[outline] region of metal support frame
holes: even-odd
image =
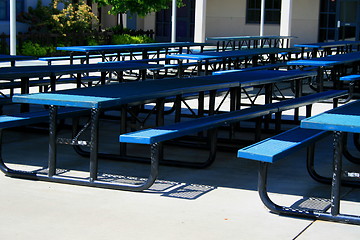
[[[271,200],[268,194],[267,185],[268,171],[268,167],[269,163],[261,162],[259,166],[258,177],[258,190],[260,198],[264,205],[272,212],[280,215],[284,215],[302,217],[306,218],[323,220],[354,224],[360,225],[360,216],[341,214],[339,212],[339,206],[340,198],[338,194],[340,185],[338,181],[340,177],[338,174],[334,174],[333,179],[333,185],[337,186],[332,188],[334,189],[331,197],[332,204],[331,205],[331,213],[322,211],[310,210],[302,209],[298,209],[291,207],[282,206],[278,205]],[[337,158],[334,162],[336,168],[341,169],[339,166],[340,162]]]
[[[146,190],[152,186],[158,176],[159,156],[159,149],[161,144],[157,143],[151,145],[151,151],[150,170],[149,177],[142,184],[127,184],[107,182],[101,181],[97,179],[98,170],[97,163],[97,159],[98,129],[98,124],[99,110],[92,111],[91,136],[90,153],[91,151],[90,163],[89,178],[83,179],[75,177],[58,175],[56,169],[56,156],[57,158],[56,148],[57,140],[56,118],[57,106],[50,106],[50,130],[48,170],[48,175],[34,171],[28,171],[16,170],[8,167],[4,161],[2,155],[1,147],[2,145],[2,129],[0,129],[0,169],[6,176],[27,179],[37,180],[77,185],[95,187],[113,189],[119,190],[140,191]]]
[[[307,149],[307,160],[306,167],[307,165],[307,170],[309,174],[315,181],[325,184],[331,184],[332,180],[332,178],[330,177],[326,177],[319,174],[318,173],[315,168],[314,163],[315,165],[315,144],[311,144]],[[341,182],[342,185],[348,187],[356,187],[356,188],[360,187],[360,182],[358,181],[353,181],[342,179]],[[344,136],[342,140],[344,143],[345,138]]]

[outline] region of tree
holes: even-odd
[[[108,13],[115,15],[124,13],[129,12],[133,14],[137,14],[140,16],[145,16],[150,13],[152,12],[156,12],[161,10],[169,8],[172,1],[173,0],[94,0],[101,6],[110,5],[111,9]],[[182,0],[177,0],[178,7],[184,6]]]
[[[165,9],[169,8],[171,5],[172,0],[93,0],[99,4],[99,6],[103,6],[110,5],[111,7],[111,11],[110,9],[109,14],[115,15],[122,14],[129,12],[132,14],[136,14],[140,16],[145,16],[150,13],[159,11]],[[180,7],[184,5],[183,1],[181,0],[177,0],[177,4],[179,8]]]

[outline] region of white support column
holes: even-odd
[[[172,43],[176,42],[176,26],[177,10],[177,3],[176,5],[177,1],[175,0],[173,0],[172,3],[172,24],[171,41]]]
[[[16,33],[17,35],[16,28],[16,0],[10,0],[10,55],[16,55]]]
[[[260,36],[263,36],[264,35],[264,31],[265,15],[265,0],[261,0],[261,11],[260,26]]]
[[[207,0],[196,0],[195,7],[195,18],[194,37],[194,42],[205,42],[205,38],[206,22],[206,6]]]
[[[291,36],[292,20],[292,0],[282,0],[281,8],[281,12],[280,31],[280,35],[283,36]]]

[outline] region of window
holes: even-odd
[[[265,23],[268,24],[280,24],[281,1],[282,0],[265,0]],[[261,0],[247,0],[247,5],[246,22],[249,23],[260,23],[261,11]]]
[[[10,18],[10,0],[0,0],[0,20],[9,20]],[[16,0],[16,13],[19,14],[19,13],[24,11],[24,0]]]
[[[336,25],[336,15],[337,5],[336,1],[332,0],[321,0],[320,3],[319,27],[319,42],[323,42],[329,40],[334,40],[337,26]]]

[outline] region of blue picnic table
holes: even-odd
[[[105,78],[107,72],[116,71],[120,72],[127,70],[139,70],[160,67],[163,65],[154,64],[150,64],[142,62],[134,61],[128,61],[126,62],[110,62],[98,64],[65,65],[37,66],[23,66],[7,68],[0,68],[0,79],[12,81],[16,79],[21,79],[21,93],[28,93],[29,90],[30,78],[39,78],[50,77],[51,90],[55,91],[57,76],[73,74],[77,74],[77,84],[80,85],[81,81],[82,74],[92,72],[101,73],[101,81],[104,82]]]
[[[350,53],[333,55],[317,58],[306,59],[289,61],[288,60],[287,65],[304,67],[305,66],[315,67],[318,68],[318,76],[317,81],[318,87],[318,91],[322,91],[323,89],[324,71],[327,69],[331,69],[331,73],[330,78],[333,84],[334,84],[334,88],[339,88],[339,77],[347,73],[347,68],[350,68],[351,72],[357,72],[356,67],[360,59],[360,52],[352,52]]]
[[[303,120],[301,122],[301,128],[322,130],[334,132],[334,136],[333,167],[332,181],[331,194],[331,213],[322,213],[321,218],[322,219],[345,222],[356,224],[360,224],[360,216],[340,214],[340,201],[341,197],[340,195],[342,180],[343,176],[354,179],[355,182],[360,177],[360,173],[356,172],[349,172],[344,173],[342,169],[342,158],[344,151],[347,146],[346,141],[347,133],[353,133],[357,134],[360,133],[360,101],[356,101],[320,114]]]
[[[295,38],[294,36],[226,36],[224,37],[207,37],[206,40],[211,41],[217,41],[217,46],[218,50],[224,50],[230,47],[233,50],[245,48],[251,48],[274,47],[289,48],[289,40]],[[235,43],[238,42],[238,44]]]
[[[225,70],[231,69],[231,63],[233,60],[235,69],[240,67],[239,62],[244,61],[246,68],[250,59],[253,66],[257,66],[259,59],[263,56],[269,55],[270,62],[274,64],[277,60],[277,55],[280,54],[284,55],[288,55],[299,50],[295,48],[253,48],[255,49],[238,50],[230,51],[210,52],[206,52],[191,54],[175,54],[167,55],[166,58],[172,59],[179,60],[179,68],[181,68],[181,65],[184,60],[190,60],[197,61],[200,68],[203,64],[205,67],[205,75],[207,75],[209,70],[209,66],[213,60],[214,63],[222,63],[223,66],[222,69]]]
[[[169,53],[175,49],[177,53],[182,53],[185,48],[190,53],[192,47],[200,47],[201,52],[204,46],[209,46],[212,44],[206,43],[182,42],[171,43],[165,42],[167,43],[155,43],[133,44],[111,45],[82,46],[57,47],[57,50],[68,51],[70,52],[70,57],[73,57],[75,52],[85,53],[87,57],[91,54],[96,53],[102,55],[104,59],[107,53],[113,53],[117,54],[117,60],[121,62],[121,53],[130,53],[130,55],[136,52],[141,52],[141,59],[146,59],[150,58],[148,53],[151,51],[157,51],[157,59],[161,51],[164,51],[165,54]],[[87,58],[87,64],[89,59]]]
[[[9,98],[12,98],[14,88],[20,88],[22,94],[29,93],[30,87],[33,86],[43,86],[45,84],[50,87],[50,91],[55,91],[57,83],[62,83],[75,82],[77,88],[79,88],[85,84],[85,82],[89,82],[88,86],[91,86],[91,81],[96,81],[102,84],[106,84],[106,77],[108,73],[117,72],[118,81],[122,81],[123,71],[132,70],[141,70],[161,68],[163,65],[145,63],[140,61],[128,61],[126,62],[110,62],[98,64],[65,65],[32,66],[24,66],[5,68],[0,68],[0,80],[8,80],[1,87],[2,89],[7,88],[11,89]],[[28,111],[28,106],[23,104],[21,106],[21,111],[24,112]],[[89,76],[88,73],[100,73],[100,76]],[[140,77],[145,80],[145,73]],[[64,79],[63,75],[70,76],[70,78],[66,77]],[[20,78],[20,82],[16,81]]]
[[[300,44],[295,44],[294,47],[298,47],[302,48],[302,53],[304,53],[305,49],[311,49],[312,55],[313,58],[318,57],[319,50],[323,50],[320,56],[324,56],[331,55],[333,50],[331,49],[336,48],[335,54],[346,53],[353,52],[353,48],[355,45],[357,50],[359,50],[360,45],[360,41],[333,41],[331,42],[310,43]]]
[[[241,87],[275,83],[279,82],[308,77],[314,73],[299,71],[279,71],[261,70],[263,71],[241,72],[228,74],[179,79],[179,78],[114,84],[98,86],[90,88],[84,88],[74,89],[45,93],[15,95],[12,102],[21,103],[26,103],[44,105],[49,105],[50,122],[49,155],[49,160],[48,164],[49,172],[48,176],[34,174],[30,175],[17,172],[23,177],[49,181],[55,181],[76,184],[110,188],[132,190],[142,190],[148,188],[155,181],[159,162],[151,162],[151,172],[149,178],[144,184],[138,185],[126,185],[109,183],[105,183],[98,180],[98,163],[99,127],[100,113],[114,108],[121,109],[122,113],[121,128],[120,133],[124,133],[128,131],[126,125],[126,117],[129,109],[128,106],[143,104],[149,102],[156,102],[157,124],[163,125],[164,103],[166,98],[185,95],[189,93],[196,93],[200,96],[202,92],[209,91],[214,93],[218,90],[222,90],[228,88],[232,89]],[[85,126],[90,126],[91,138],[86,144],[90,149],[90,175],[89,180],[82,180],[56,175],[56,160],[57,156],[56,152],[57,134],[56,128],[57,124],[57,112],[60,107],[71,107],[91,109],[91,115],[90,122]],[[85,141],[69,140],[61,141],[74,145],[83,145]],[[126,152],[125,145],[120,145],[122,154],[118,158],[124,160]],[[212,94],[214,98],[217,96]]]

